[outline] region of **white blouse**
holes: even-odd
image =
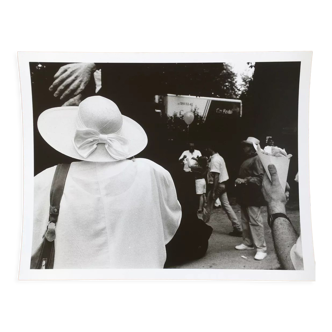
[[[170,174],[162,167],[147,159],[136,159],[122,162],[122,166],[118,172],[114,174],[115,163],[76,162],[72,163],[68,174],[60,207],[60,212],[56,228],[55,253],[54,268],[65,269],[140,268],[163,268],[166,258],[165,246],[172,238],[178,229],[182,216],[181,207],[178,201],[174,184]],[[41,245],[48,222],[51,186],[56,166],[43,171],[35,177],[33,246],[32,253]]]

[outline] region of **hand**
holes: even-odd
[[[67,98],[74,97],[82,92],[85,88],[89,82],[93,73],[96,69],[95,63],[77,63],[73,64],[69,64],[61,67],[58,71],[54,76],[55,80],[48,90],[55,91],[54,97],[59,97],[60,95],[60,100],[62,100],[67,97]]]
[[[268,169],[270,173],[271,177],[271,182],[268,177],[265,173],[262,184],[262,192],[265,199],[268,204],[268,209],[270,214],[281,213],[285,213],[286,196],[284,191],[281,186],[277,172],[276,166],[272,165],[268,165]]]
[[[240,178],[238,178],[235,180],[235,184],[238,185],[246,183],[245,182],[245,180]]]
[[[65,102],[62,106],[78,106],[81,102],[84,99],[82,94],[81,93],[79,94]]]

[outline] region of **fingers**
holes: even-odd
[[[265,188],[268,186],[270,186],[271,183],[266,173],[264,173],[262,184],[262,187]]]
[[[69,88],[69,89],[66,90],[68,91],[65,91],[64,95],[68,95],[75,96],[81,92],[79,89],[80,87],[80,83],[79,81],[75,81]],[[60,98],[60,100],[62,100],[64,96],[62,95]]]
[[[56,79],[60,76],[65,72],[68,70],[69,66],[70,65],[64,65],[66,66],[62,66],[57,72],[54,76],[54,79]]]
[[[61,97],[62,97],[64,93],[67,93],[67,95],[71,94],[72,90],[71,85],[72,87],[73,83],[76,79],[76,77],[74,76],[69,76],[67,80],[65,81],[59,86],[54,94],[54,97],[62,96],[59,98],[62,99]]]
[[[82,94],[78,94],[78,95],[72,98],[65,102],[62,106],[78,106],[82,100]]]
[[[80,80],[76,80],[70,87],[66,89],[62,95],[61,94],[60,100],[62,100],[67,97],[70,96],[77,95],[81,93],[84,89],[82,87],[82,82],[81,84]]]
[[[49,89],[50,91],[54,91],[56,89],[64,82],[69,78],[71,77],[70,73],[66,71],[66,72],[63,73],[63,75],[59,76],[52,84]],[[55,93],[54,96],[56,97]]]
[[[277,170],[275,166],[276,165],[271,164],[269,166],[268,164],[268,169],[271,176],[271,180],[273,185],[275,185],[280,184],[278,175]]]

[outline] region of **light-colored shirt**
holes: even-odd
[[[264,148],[264,152],[265,152],[272,155],[272,146],[265,146]]]
[[[290,257],[292,262],[295,269],[296,270],[302,270],[304,269],[303,260],[302,246],[301,235],[293,246],[290,252]]]
[[[212,155],[209,166],[209,171],[210,173],[214,172],[215,173],[219,173],[219,183],[221,183],[227,181],[229,178],[225,162],[223,158],[217,153],[213,154],[215,155]],[[209,178],[209,184],[210,182],[210,176]]]
[[[179,226],[182,214],[180,205],[178,201],[174,184],[170,174],[162,167],[147,159],[135,159],[135,161],[128,160],[123,162],[123,167],[116,175],[111,172],[114,163],[72,162],[67,178],[60,208],[60,212],[56,228],[55,253],[54,269],[64,269],[145,268],[163,268],[166,258],[166,251],[165,246],[173,237]],[[32,255],[42,242],[42,238],[47,226],[49,213],[51,183],[56,167],[52,167],[35,176],[33,247]]]
[[[189,150],[187,150],[183,152],[180,157],[179,160],[185,156],[187,157],[183,160],[184,166],[183,170],[186,172],[191,172],[190,166],[195,165],[197,162],[191,158],[197,158],[201,156],[202,156],[200,151],[198,150],[194,150],[192,154]]]

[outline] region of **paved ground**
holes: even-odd
[[[214,229],[209,242],[209,247],[205,256],[198,260],[174,267],[174,268],[193,269],[199,269],[203,268],[207,269],[211,268],[220,269],[261,269],[265,270],[278,269],[280,268],[274,249],[271,231],[267,223],[267,214],[265,206],[263,209],[263,216],[266,240],[268,251],[268,256],[262,261],[258,261],[254,260],[255,250],[238,251],[234,249],[235,246],[241,243],[241,238],[228,236],[227,234],[233,230],[230,222],[227,217],[226,213],[221,208],[215,209],[212,213],[211,218],[209,223]],[[295,224],[298,229],[299,226],[299,215],[298,206],[295,202],[288,206],[287,213],[290,218]],[[240,217],[240,207],[231,200],[232,206],[239,219]]]

